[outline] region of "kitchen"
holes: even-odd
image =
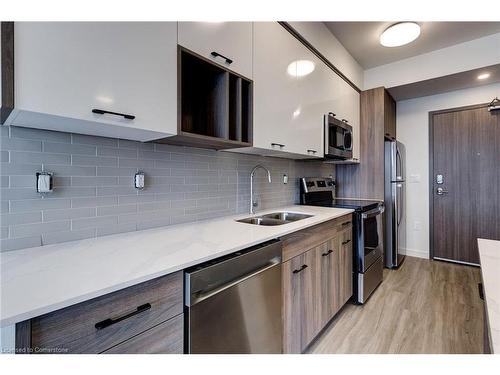
[[[500,352],[497,277],[500,248],[500,125],[500,22],[359,22],[323,21],[159,22],[46,22],[2,21],[1,202],[1,348],[6,354],[314,354],[483,354]]]

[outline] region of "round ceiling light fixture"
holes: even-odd
[[[477,78],[477,79],[482,80],[484,80],[490,77],[490,73],[484,73],[480,74]]]
[[[308,75],[314,71],[315,67],[315,63],[309,60],[296,60],[298,61],[294,61],[288,65],[287,69],[287,73],[292,76],[295,77],[300,77]]]
[[[401,22],[392,25],[385,30],[380,36],[380,45],[387,47],[396,47],[404,45],[409,43],[415,40],[419,37],[421,30],[420,25],[414,22]]]

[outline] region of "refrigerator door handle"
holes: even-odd
[[[402,216],[402,204],[401,199],[404,199],[403,189],[403,185],[402,183],[398,183],[396,184],[397,190],[396,189],[397,213],[397,225],[399,226],[401,222]]]

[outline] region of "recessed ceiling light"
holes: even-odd
[[[300,77],[305,76],[313,72],[315,68],[315,64],[311,61],[309,60],[296,60],[298,61],[294,61],[288,65],[287,69],[287,73],[292,76],[295,77]]]
[[[482,80],[484,80],[490,77],[490,73],[484,73],[480,74],[477,78],[477,79]]]
[[[402,23],[397,23],[387,28],[380,36],[380,44],[386,47],[395,47],[404,45],[409,43],[413,41],[419,37],[420,33],[420,25],[414,22],[400,22]]]

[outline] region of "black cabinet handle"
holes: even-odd
[[[329,250],[325,253],[322,253],[322,256],[325,257],[331,254],[332,252],[333,254],[333,250],[329,249],[331,250]]]
[[[148,310],[152,308],[150,303],[146,303],[137,307],[134,311],[130,312],[118,317],[114,318],[109,318],[95,324],[95,329],[100,330],[119,322]]]
[[[307,152],[310,153],[316,154],[317,152],[317,151],[312,149],[308,149]]]
[[[278,147],[282,148],[286,146],[284,144],[276,143],[271,143],[271,146],[280,146]]]
[[[215,51],[211,52],[211,54],[213,57],[219,57],[223,58],[226,62],[228,64],[234,63],[233,62],[233,60]]]
[[[344,241],[343,240],[342,245],[345,245],[351,242],[350,238],[349,240]]]
[[[348,123],[348,121],[349,120],[345,119],[340,120],[345,123]]]
[[[131,115],[120,113],[109,111],[98,109],[92,109],[92,113],[99,114],[109,114],[125,117],[123,118],[131,120],[135,119],[135,115]]]
[[[300,269],[294,270],[293,273],[295,274],[299,273],[308,267],[308,266],[304,264],[305,265],[302,265]]]
[[[484,300],[484,292],[482,283],[478,283],[478,290],[479,296],[481,300]]]
[[[350,222],[352,221],[350,221],[342,223],[342,226],[346,226],[352,223]]]
[[[335,113],[331,112],[327,113],[331,116],[335,117],[337,115]]]

